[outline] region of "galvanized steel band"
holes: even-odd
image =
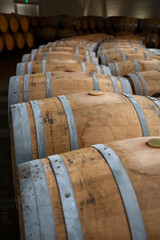
[[[146,96],[150,95],[148,94],[148,90],[146,82],[143,76],[138,72],[135,72],[137,73],[133,73],[138,76],[142,84],[144,92],[145,97]]]
[[[52,97],[52,93],[51,78],[51,72],[47,72],[45,73],[46,85],[46,98],[48,98]]]
[[[134,59],[130,60],[134,63],[135,69],[136,71],[134,72],[140,72],[140,67],[138,61]]]
[[[30,101],[30,102],[32,109],[35,123],[36,131],[37,140],[38,152],[38,156],[39,158],[43,158],[47,156],[46,146],[45,135],[43,123],[43,120],[40,107],[38,101],[36,100],[32,101]]]
[[[29,82],[30,74],[26,74],[28,75],[24,75],[24,79],[23,94],[23,101],[25,102],[29,101]]]
[[[50,195],[43,166],[40,160],[35,160],[19,165],[18,168],[20,185],[21,191],[22,207],[23,211],[24,229],[25,240],[45,239],[50,240],[57,239],[56,234],[55,223],[54,219],[52,206],[50,198]]]
[[[63,160],[60,156],[60,155],[49,156],[48,158],[51,164],[57,183],[60,195],[64,217],[64,219],[66,227],[67,236],[69,240],[83,240],[83,236],[78,209],[76,201],[72,184],[67,168]]]
[[[81,148],[79,146],[79,142],[77,128],[76,123],[72,109],[72,108],[66,96],[64,95],[62,95],[57,97],[60,101],[63,107],[67,122],[68,128],[70,139],[70,145],[71,151],[74,150]]]
[[[25,103],[18,103],[20,104],[12,105],[11,106],[12,119],[13,125],[13,129],[14,145],[15,153],[16,165],[29,161],[33,159],[32,147],[30,130],[30,126],[29,121],[27,108]]]
[[[90,72],[91,75],[93,80],[94,88],[95,91],[100,91],[99,82],[96,74],[92,72]]]
[[[138,117],[140,121],[141,126],[144,138],[146,136],[150,136],[149,130],[145,116],[140,106],[136,100],[135,100],[133,96],[123,93],[124,96],[128,98],[134,107],[137,113]]]
[[[141,87],[141,86],[138,79],[137,78],[135,74],[131,73],[126,75],[127,76],[129,76],[132,81],[132,82],[134,86],[136,95],[143,95],[143,93]]]
[[[113,150],[107,146],[102,144],[98,144],[91,147],[95,148],[100,153],[108,165],[113,175],[119,190],[123,203],[127,217],[130,229],[131,235],[132,240],[147,240],[147,236],[139,204],[136,195],[126,171],[124,167],[119,158]]]

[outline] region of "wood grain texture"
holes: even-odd
[[[116,182],[108,165],[100,153],[95,149],[91,147],[66,153],[60,155],[65,163],[69,173],[77,203],[82,229],[84,239],[98,239],[102,240],[109,239],[113,240],[120,239],[129,240],[131,237],[125,210]],[[114,150],[122,163],[130,179],[138,201],[148,237],[149,240],[158,240],[160,237],[160,222],[159,218],[160,210],[160,194],[159,190],[160,180],[159,170],[160,166],[159,157],[159,149],[153,148],[147,145],[148,138],[133,138],[135,139],[130,139],[108,143],[105,144]],[[65,225],[58,187],[50,164],[48,159],[42,159],[41,161],[45,170],[45,173],[48,184],[50,197],[55,220],[56,231],[58,239],[68,239],[65,230]],[[23,221],[21,214],[20,216],[20,221]],[[36,181],[40,181],[38,177]]]

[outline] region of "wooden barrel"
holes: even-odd
[[[70,29],[74,28],[76,30],[80,30],[81,28],[81,22],[80,18],[76,17],[68,16],[64,16],[60,17],[60,27],[62,28],[66,28]]]
[[[48,27],[48,21],[47,17],[40,17],[38,18],[39,20],[39,26],[42,28]]]
[[[94,30],[95,30],[97,25],[96,20],[97,19],[93,16],[87,16],[87,18],[89,29]]]
[[[143,49],[133,48],[128,48],[123,47],[119,48],[112,48],[108,49],[98,48],[97,55],[98,56],[105,55],[110,54],[108,55],[124,52],[130,54],[138,53],[140,52],[144,52],[149,53],[148,51],[142,48]]]
[[[83,53],[86,53],[84,54],[81,52],[76,52],[75,50],[75,53],[69,52],[62,52],[56,51],[54,52],[39,53],[33,54],[27,54],[23,55],[22,60],[22,62],[36,61],[49,60],[55,59],[62,60],[75,60],[89,62],[96,64],[98,64],[98,58],[91,55],[93,54],[87,51]]]
[[[19,49],[23,49],[25,45],[25,40],[23,34],[19,32],[18,32],[14,34],[13,35],[17,48]]]
[[[17,14],[15,15],[19,22],[20,29],[24,32],[28,32],[29,28],[29,18],[27,16],[19,15],[21,14]]]
[[[48,27],[44,28],[36,28],[35,33],[36,37],[47,41],[53,41],[55,40],[56,32],[57,31],[56,28]]]
[[[155,96],[156,93],[160,92],[160,73],[158,68],[157,70],[153,70],[141,72],[133,73],[125,75],[125,77],[129,80],[133,90],[133,93],[136,94],[148,96]]]
[[[32,33],[30,32],[26,32],[22,35],[24,36],[27,47],[32,48],[34,44],[34,37]]]
[[[14,33],[18,32],[19,27],[19,23],[15,15],[13,14],[5,14],[6,17],[8,21],[9,25],[9,30]]]
[[[29,18],[30,22],[30,26],[31,28],[35,28],[39,27],[39,18],[37,17],[31,17]]]
[[[111,63],[108,64],[108,65],[110,69],[112,75],[117,76],[122,76],[128,73],[140,72],[143,71],[152,70],[160,68],[160,61],[156,59],[149,59],[143,60],[137,59],[139,60],[133,59],[131,60],[126,61],[115,63],[117,62]]]
[[[160,43],[159,38],[160,37],[156,34],[148,33],[147,34],[145,38],[146,43],[146,47],[151,48],[159,48]]]
[[[121,52],[121,53],[106,55],[103,56],[103,55],[99,57],[99,63],[105,65],[112,62],[118,62],[125,61],[133,59],[150,59],[150,55],[146,53],[140,53],[128,54],[127,52],[125,53],[126,52]]]
[[[66,38],[70,37],[77,36],[77,32],[72,29],[66,28],[65,29],[61,29],[57,30],[56,35],[56,37],[57,39]]]
[[[0,14],[0,30],[2,33],[6,33],[8,30],[8,22],[7,18],[4,14]]]
[[[55,97],[59,95],[90,91],[91,90],[111,92],[121,93],[124,92],[129,94],[133,94],[132,93],[131,87],[127,79],[108,76],[101,74],[79,72],[55,72],[50,72],[38,74],[28,75],[17,77],[11,77],[10,80],[9,87],[8,102],[9,106],[21,102],[27,102],[31,100],[43,99],[44,98]]]
[[[80,18],[81,22],[82,31],[83,30],[85,30],[83,31],[88,30],[89,26],[89,25],[88,21],[86,17],[82,17]]]
[[[104,73],[108,75],[111,75],[109,68],[110,67],[100,65],[96,65],[92,63],[82,62],[71,60],[66,60],[66,61],[55,59],[51,59],[53,60],[45,60],[25,63],[25,62],[17,64],[16,74],[17,76],[22,75],[29,74],[44,73],[50,71],[64,71],[71,72],[75,71],[92,72],[92,71],[97,73],[99,74]]]
[[[6,50],[11,51],[14,49],[15,45],[13,36],[9,33],[6,33],[2,35],[4,41],[5,47]]]
[[[159,189],[160,181],[159,170],[160,172],[159,153],[159,148],[154,148],[148,145],[148,141],[154,141],[154,138],[136,138],[102,144],[99,144],[79,150],[32,161],[22,164],[18,166],[18,171],[20,186],[19,207],[19,211],[21,234],[21,239],[40,239],[42,235],[47,239],[76,239],[80,240],[95,239],[121,239],[125,240],[134,239],[160,239],[159,219],[160,211],[160,194]],[[160,140],[159,136],[156,141]]]
[[[47,17],[47,27],[55,28],[59,28],[59,20],[57,16],[49,16],[51,17]]]
[[[92,96],[87,93],[82,93],[67,95],[63,95],[53,98],[48,98],[33,101],[29,103],[21,103],[11,106],[11,115],[10,119],[11,133],[11,141],[13,168],[15,171],[15,165],[31,159],[36,159],[45,157],[53,154],[66,152],[71,150],[75,150],[81,148],[94,144],[104,143],[110,141],[126,139],[135,137],[150,136],[160,136],[160,123],[159,119],[160,111],[160,100],[156,99],[154,100],[141,96],[126,95],[104,92],[100,95],[94,95],[98,92],[91,92]]]

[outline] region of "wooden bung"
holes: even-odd
[[[149,146],[148,143],[153,138],[135,138],[108,143],[88,147],[83,149],[32,161],[19,165],[18,170],[20,186],[19,209],[21,239],[40,239],[42,235],[44,239],[76,239],[80,240],[97,239],[110,239],[115,240],[120,239],[127,240],[136,239],[140,240],[155,239],[160,239],[160,222],[159,218],[160,212],[160,193],[159,189],[160,183],[160,168],[159,153],[160,149]],[[156,140],[160,140],[159,136]]]
[[[108,65],[111,71],[112,75],[117,76],[122,76],[129,73],[139,72],[143,71],[159,69],[160,67],[160,61],[156,59],[147,59],[143,60],[139,59],[133,59],[131,60],[119,62],[109,63]]]
[[[15,104],[21,102],[27,102],[31,100],[43,99],[44,98],[55,97],[60,95],[84,92],[92,90],[99,90],[109,92],[113,92],[120,93],[124,92],[129,94],[133,93],[132,92],[130,85],[127,79],[108,76],[101,74],[79,72],[46,72],[48,73],[43,73],[23,76],[19,77],[10,77],[9,89],[8,100],[9,105]]]

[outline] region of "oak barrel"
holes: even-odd
[[[80,240],[97,239],[110,239],[115,240],[119,239],[128,240],[142,240],[160,239],[160,221],[159,217],[160,213],[160,193],[159,189],[160,183],[160,177],[159,173],[160,169],[159,152],[159,148],[152,148],[147,143],[154,139],[148,138],[136,138],[113,142],[94,145],[90,147],[79,150],[32,161],[19,165],[18,170],[20,186],[19,209],[21,233],[21,239],[40,239],[42,235],[44,239],[76,239]]]
[[[65,152],[85,147],[94,144],[103,143],[111,141],[146,136],[160,136],[160,123],[159,119],[160,113],[160,101],[157,99],[152,99],[141,96],[122,94],[108,93],[104,92],[100,95],[89,95],[87,92],[68,95],[62,95],[57,97],[40,100],[30,101],[30,103],[21,103],[11,106],[10,128],[11,130],[11,141],[13,168],[14,169],[16,164],[33,159],[42,158],[52,154]]]
[[[18,75],[33,74],[51,71],[66,71],[71,72],[75,71],[92,72],[96,72],[100,74],[103,73],[111,75],[111,73],[109,67],[101,65],[95,65],[95,64],[82,61],[71,60],[67,60],[65,61],[56,59],[52,59],[51,60],[47,60],[28,62],[27,63],[25,62],[19,63],[17,64],[16,75]]]
[[[124,92],[129,94],[133,94],[132,93],[131,87],[127,79],[108,76],[101,74],[79,72],[48,72],[44,73],[30,75],[20,76],[15,76],[10,78],[8,100],[9,105],[14,104],[21,102],[27,102],[31,100],[43,99],[44,98],[54,97],[65,94],[69,94],[88,91],[92,90],[121,93]]]
[[[143,60],[137,59],[133,59],[128,61],[109,63],[108,65],[111,71],[112,75],[117,76],[122,76],[128,73],[131,73],[144,71],[158,69],[160,68],[160,61],[156,59],[147,59]]]

